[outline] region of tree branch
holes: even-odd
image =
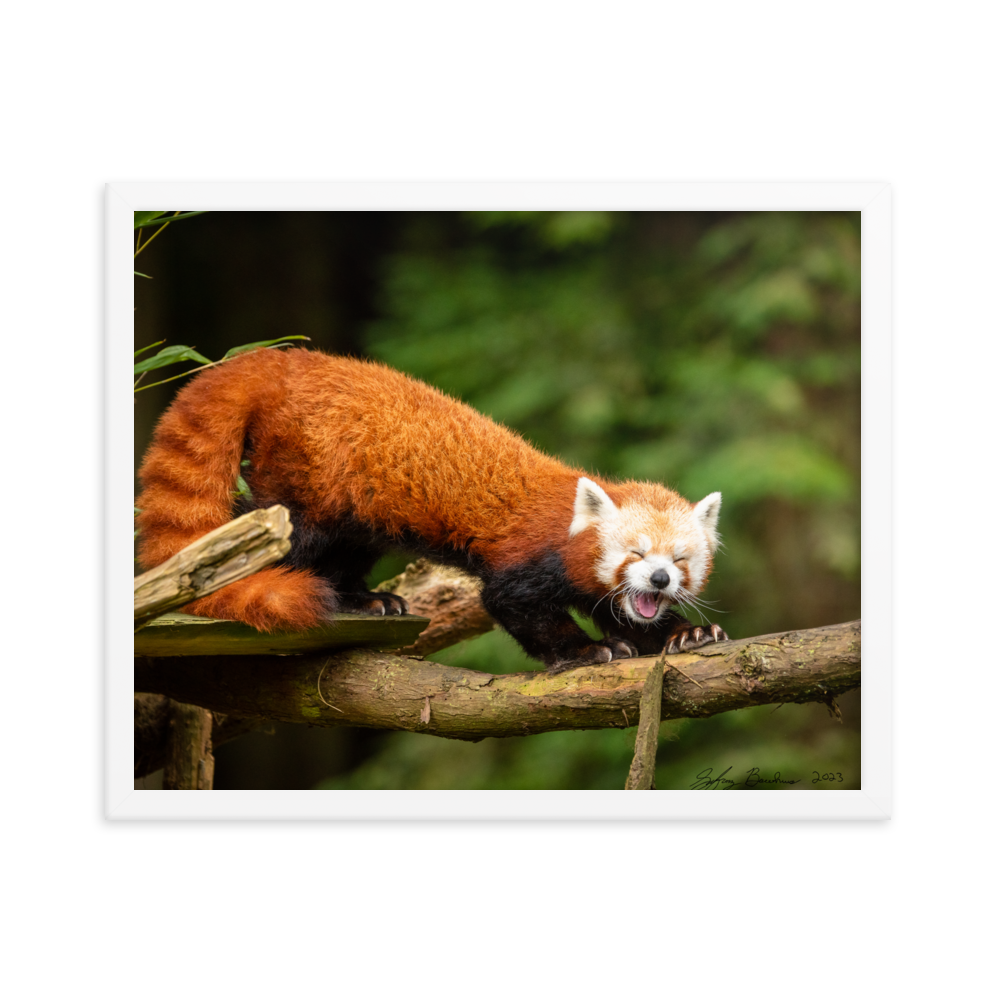
[[[423,732],[444,737],[477,741],[486,737],[515,736],[565,729],[623,728],[636,723],[642,687],[656,658],[644,657],[549,674],[544,671],[496,675],[440,665],[405,656],[361,650],[291,656],[215,656],[135,659],[136,690],[156,693],[230,715],[320,725],[342,725]],[[690,652],[666,657],[661,718],[701,717],[748,706],[788,702],[827,701],[860,685],[860,621],[805,631],[787,632],[715,644]]]

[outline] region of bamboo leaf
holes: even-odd
[[[211,361],[189,347],[182,345],[172,345],[163,349],[154,356],[134,365],[134,375],[182,361],[189,360],[209,364]]]
[[[293,335],[270,340],[250,343],[232,348],[225,354],[221,360],[225,360],[238,354],[259,348],[268,347],[289,341],[298,340],[309,340],[309,337],[301,335]]]
[[[165,211],[158,211],[148,212],[134,212],[134,230],[143,226],[151,224],[160,217],[164,215]]]
[[[161,225],[169,222],[173,222],[199,215],[204,214],[206,210],[195,211],[182,213],[177,215],[164,218],[164,213],[134,213],[137,215],[144,214],[151,217],[141,221],[136,219],[134,229],[142,228],[155,225]]]
[[[134,352],[134,357],[136,357],[140,354],[157,346],[164,343],[166,341],[161,340],[145,347],[139,349]]]

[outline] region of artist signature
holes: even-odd
[[[690,788],[697,790],[710,789],[714,790],[721,789],[726,790],[736,788],[774,787],[798,784],[805,779],[782,777],[780,771],[774,772],[773,776],[762,775],[759,768],[753,767],[746,772],[742,780],[738,776],[728,777],[733,768],[731,766],[717,776],[713,775],[713,767],[707,767],[698,773]],[[844,783],[843,772],[831,771],[821,772],[813,770],[811,784],[815,785],[823,783]]]
[[[780,771],[776,772],[771,776],[761,775],[759,767],[753,767],[746,772],[741,781],[738,776],[729,777],[732,767],[728,768],[717,776],[713,775],[713,767],[708,767],[699,772],[696,776],[696,780],[690,787],[697,790],[712,789],[754,788],[760,786],[784,786],[798,784],[804,779],[798,778],[794,779],[782,777]]]

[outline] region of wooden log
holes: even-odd
[[[171,701],[169,708],[170,721],[166,762],[164,772],[164,790],[212,790],[214,775],[214,761],[212,741],[213,713],[198,706]]]
[[[172,700],[162,695],[142,693],[136,693],[134,697],[135,715],[134,746],[134,778],[141,779],[165,767],[170,746],[171,728],[170,724]],[[227,716],[217,713],[212,713],[211,741],[213,754],[218,747],[238,737],[263,729],[273,728],[268,720],[264,719]]]
[[[279,504],[268,509],[252,511],[208,533],[159,566],[134,579],[134,619],[137,628],[170,609],[181,606],[245,577],[281,559],[289,550],[292,527],[287,509]]]

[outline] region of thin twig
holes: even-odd
[[[323,664],[320,670],[317,679],[317,692],[322,702],[328,707],[343,714],[343,710],[328,702],[323,695],[321,689],[320,684],[322,676],[328,664],[328,661]]]
[[[153,233],[141,246],[137,245],[137,248],[134,254],[134,258],[152,242],[173,220],[168,220]],[[173,213],[175,217],[181,213],[178,210]],[[141,229],[138,231],[141,233]]]
[[[696,679],[692,677],[675,664],[669,662],[668,666],[680,673],[689,681],[695,684],[700,688],[703,688],[703,685],[699,683]]]

